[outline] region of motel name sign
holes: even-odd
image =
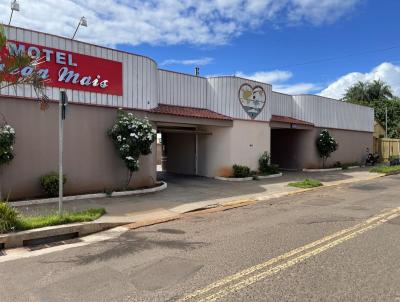
[[[123,92],[122,67],[122,63],[114,61],[95,57],[47,47],[14,41],[8,41],[8,47],[10,54],[14,54],[24,52],[33,58],[39,59],[44,62],[39,65],[38,73],[42,78],[47,80],[47,86],[83,91],[122,96]],[[16,72],[23,76],[28,76],[33,72],[32,67],[26,67]]]

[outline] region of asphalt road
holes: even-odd
[[[0,263],[0,301],[86,301],[317,301],[400,301],[400,208],[400,176],[391,176],[372,181],[326,189],[285,197],[219,213],[197,215],[180,220],[130,231],[116,239],[38,256]]]

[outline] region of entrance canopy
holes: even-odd
[[[157,107],[150,110],[151,116],[150,120],[157,122],[171,123],[188,124],[200,125],[215,126],[223,126],[232,127],[233,123],[233,119],[232,118],[207,109],[178,106],[162,104],[159,104]]]
[[[312,129],[316,126],[312,123],[311,123],[293,118],[284,116],[272,115],[270,125],[271,125],[271,129],[301,129],[303,130]]]

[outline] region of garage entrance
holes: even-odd
[[[274,164],[279,165],[280,168],[288,170],[300,170],[304,168],[305,160],[311,151],[313,139],[313,133],[314,125],[310,123],[288,117],[276,116],[272,116],[271,121],[271,163]]]
[[[158,172],[164,173],[170,173],[184,175],[198,175],[198,164],[199,160],[198,143],[200,135],[212,135],[209,132],[198,130],[196,126],[189,126],[191,125],[183,126],[163,125],[157,127],[160,138],[160,147],[156,150],[160,150],[161,154],[157,154],[158,159],[160,157],[161,167]]]

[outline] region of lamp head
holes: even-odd
[[[20,11],[20,6],[17,0],[13,0],[11,3],[11,10],[14,11]]]
[[[80,25],[85,27],[89,26],[88,25],[86,17],[82,16],[84,17],[81,17],[80,21]]]

